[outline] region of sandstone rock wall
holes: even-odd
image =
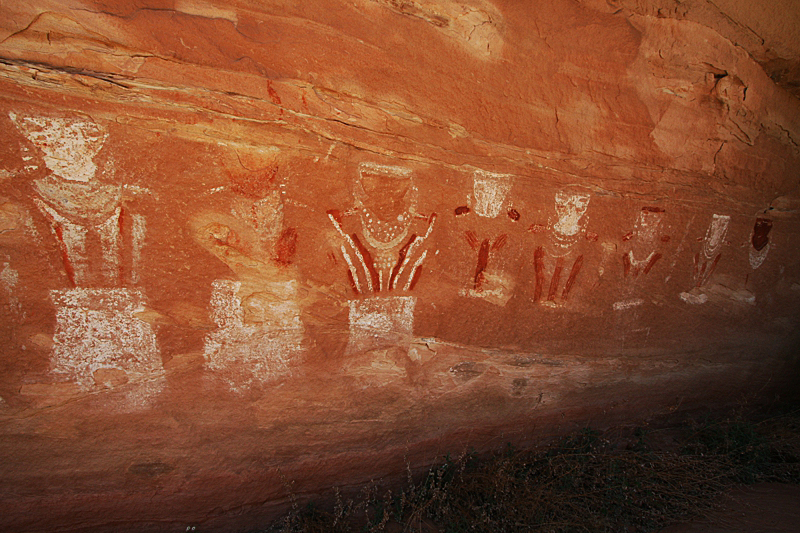
[[[787,2],[779,25],[770,11],[748,11],[737,2],[509,2],[484,0],[312,2],[37,2],[3,5],[0,20],[0,453],[0,524],[11,530],[169,530],[193,525],[216,531],[251,527],[285,506],[289,498],[336,484],[350,486],[429,463],[437,454],[540,440],[581,424],[606,425],[704,406],[761,400],[790,392],[796,384],[800,283],[799,221],[800,109],[795,84],[800,47],[796,32],[797,8]]]

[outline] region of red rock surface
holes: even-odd
[[[432,462],[438,454],[535,441],[583,424],[607,425],[691,408],[773,398],[796,388],[800,282],[799,222],[800,106],[797,97],[800,12],[791,0],[756,8],[744,2],[508,2],[483,0],[314,2],[40,2],[3,4],[0,19],[0,287],[2,351],[0,355],[0,523],[6,531],[171,530],[193,525],[220,532],[262,524],[290,500],[332,485],[354,486]]]

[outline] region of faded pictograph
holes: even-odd
[[[216,203],[230,209],[208,213],[195,221],[194,238],[200,245],[227,265],[238,279],[221,279],[213,281],[210,305],[212,319],[218,328],[205,338],[204,353],[207,368],[226,381],[232,390],[239,392],[290,374],[301,353],[304,334],[299,297],[299,288],[292,262],[298,238],[295,228],[284,226],[283,186],[276,165],[256,170],[230,174],[230,185],[210,191]]]
[[[16,288],[19,281],[19,274],[16,270],[12,268],[8,262],[4,262],[0,271],[0,281],[7,304],[7,309],[2,309],[11,316],[20,316],[20,303],[16,293]]]
[[[416,300],[413,291],[422,273],[422,265],[428,254],[425,243],[434,228],[436,213],[424,214],[418,211],[419,194],[410,169],[362,162],[353,183],[354,206],[346,210],[329,210],[327,214],[338,236],[339,251],[347,269],[346,273],[353,295],[349,303],[349,351],[365,351],[379,344],[409,336],[413,333],[413,322]]]
[[[114,289],[83,289],[52,290],[51,297],[56,308],[57,327],[54,342],[52,369],[55,373],[73,376],[78,384],[87,389],[97,384],[118,385],[125,383],[134,376],[140,378],[153,378],[163,371],[155,336],[149,324],[134,317],[136,313],[144,310],[144,298],[141,291],[124,288]]]
[[[670,236],[664,233],[664,222],[665,209],[654,206],[644,206],[640,211],[635,222],[633,229],[622,237],[622,247],[623,252],[621,259],[625,299],[612,304],[615,310],[623,310],[638,306],[644,303],[644,299],[636,294],[639,287],[663,257],[662,246],[670,241]]]
[[[416,303],[416,298],[410,295],[406,296],[378,297],[352,300],[349,303],[349,326],[350,336],[348,346],[349,350],[353,352],[364,351],[390,342],[403,345],[408,341],[404,340],[413,334],[414,314]]]
[[[98,169],[94,158],[106,142],[107,134],[98,124],[84,118],[42,117],[21,117],[11,112],[10,117],[20,132],[44,154],[44,161],[50,173],[45,177],[33,181],[34,204],[48,220],[53,236],[57,239],[65,272],[71,286],[119,286],[126,283],[138,283],[139,270],[146,231],[145,217],[126,208],[126,201],[147,192],[137,187],[102,183],[94,177]],[[90,241],[99,242],[99,253],[90,249]]]
[[[269,293],[263,292],[241,296],[243,282],[228,280],[217,280],[213,282],[211,302],[212,317],[218,329],[206,337],[204,350],[207,368],[225,377],[232,389],[237,391],[248,388],[257,383],[264,383],[290,373],[290,365],[298,355],[303,339],[303,328],[297,303],[297,282],[293,280],[269,284]]]
[[[396,0],[373,0],[399,13],[411,16],[414,20],[428,24],[461,45],[476,57],[483,60],[497,59],[503,48],[502,15],[494,3],[487,0],[440,0],[436,2],[423,2],[416,0],[408,0],[400,2]]]
[[[458,206],[454,212],[455,216],[465,228],[461,229],[466,242],[476,254],[475,266],[465,288],[460,293],[465,296],[482,299],[495,305],[504,306],[512,296],[514,287],[514,280],[504,269],[502,252],[508,241],[508,233],[496,224],[489,225],[490,220],[505,222],[511,225],[519,221],[521,217],[520,213],[507,202],[512,183],[512,175],[477,170],[473,174],[473,191],[469,198],[469,205]]]
[[[533,299],[535,303],[541,302],[545,305],[554,306],[567,302],[582,269],[584,256],[579,245],[580,241],[596,241],[598,236],[586,230],[588,219],[587,212],[590,200],[590,194],[579,190],[559,190],[555,195],[555,209],[547,225],[537,224],[530,226],[529,230],[535,234],[546,234],[546,243],[538,246],[534,252],[535,286]]]
[[[716,269],[722,257],[722,249],[726,242],[727,233],[730,222],[730,216],[713,214],[705,235],[702,239],[702,249],[694,255],[693,270],[692,277],[695,285],[691,291],[680,293],[681,299],[687,303],[696,304],[701,304],[706,302],[708,298],[702,291]]]
[[[90,118],[80,117],[22,116],[10,112],[10,118],[20,133],[41,151],[48,175],[32,182],[34,204],[47,221],[52,235],[57,243],[68,288],[51,291],[51,299],[56,309],[56,323],[51,361],[53,371],[75,381],[83,388],[121,384],[131,380],[149,380],[153,384],[163,371],[152,325],[136,318],[136,313],[144,310],[145,298],[140,288],[133,288],[138,282],[146,231],[146,218],[127,207],[134,197],[150,193],[137,187],[102,183],[96,176],[98,169],[95,158],[107,139],[107,132]]]

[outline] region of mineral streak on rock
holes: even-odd
[[[492,449],[499,441],[524,445],[586,423],[603,426],[749,399],[756,402],[797,392],[795,361],[800,325],[800,100],[800,8],[790,0],[755,5],[743,0],[548,0],[532,3],[504,0],[206,1],[148,2],[32,2],[0,5],[0,480],[0,529],[12,531],[183,530],[200,522],[208,531],[256,530],[293,500],[332,486],[396,479],[446,453]]]

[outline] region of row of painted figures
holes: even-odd
[[[75,381],[85,390],[97,386],[99,376],[112,369],[133,376],[152,376],[164,372],[152,325],[135,317],[145,306],[144,294],[137,287],[147,224],[143,215],[127,211],[122,195],[149,194],[144,188],[97,184],[95,159],[108,134],[94,122],[82,119],[11,115],[15,127],[40,151],[49,175],[33,181],[34,205],[46,219],[59,246],[70,288],[50,291],[57,313],[51,360],[53,372]],[[418,211],[418,193],[410,169],[362,162],[353,185],[353,206],[326,213],[339,242],[335,256],[341,260],[354,298],[349,301],[350,350],[368,350],[377,338],[383,341],[411,336],[413,328],[416,286],[430,250],[425,246],[436,225],[437,214]],[[218,329],[206,337],[205,354],[208,367],[226,376],[234,389],[284,374],[302,350],[303,331],[296,279],[262,280],[266,292],[244,294],[241,281],[219,280],[212,283],[211,312]],[[507,203],[513,176],[477,170],[473,174],[473,189],[468,202],[449,213],[473,254],[473,264],[461,295],[504,306],[513,294],[513,281],[497,258],[509,238],[501,226],[520,224],[521,214]],[[547,224],[533,224],[526,229],[545,238],[534,251],[535,287],[532,300],[552,307],[568,301],[583,268],[584,256],[578,243],[597,241],[597,235],[586,230],[590,194],[575,188],[555,194],[555,212]],[[669,238],[662,234],[663,208],[643,207],[632,231],[624,236],[623,273],[631,281],[648,275],[662,257],[659,246]],[[244,210],[255,217],[250,223],[256,233],[277,247],[276,263],[288,263],[295,249],[296,232],[283,228],[281,197],[273,190]],[[694,258],[694,289],[680,295],[685,302],[703,303],[706,297],[699,289],[708,281],[719,262],[731,217],[713,214],[701,248]],[[758,217],[753,230],[749,261],[753,269],[760,267],[769,249],[770,219]],[[230,240],[232,230],[218,223],[206,228],[212,252]],[[6,262],[0,276],[6,290],[13,299],[15,273]],[[99,242],[103,255],[99,266],[87,256],[87,242]],[[476,217],[495,234],[478,234],[471,218]],[[633,298],[614,305],[618,309],[640,305],[644,300]],[[221,250],[218,257],[230,257],[230,250]]]

